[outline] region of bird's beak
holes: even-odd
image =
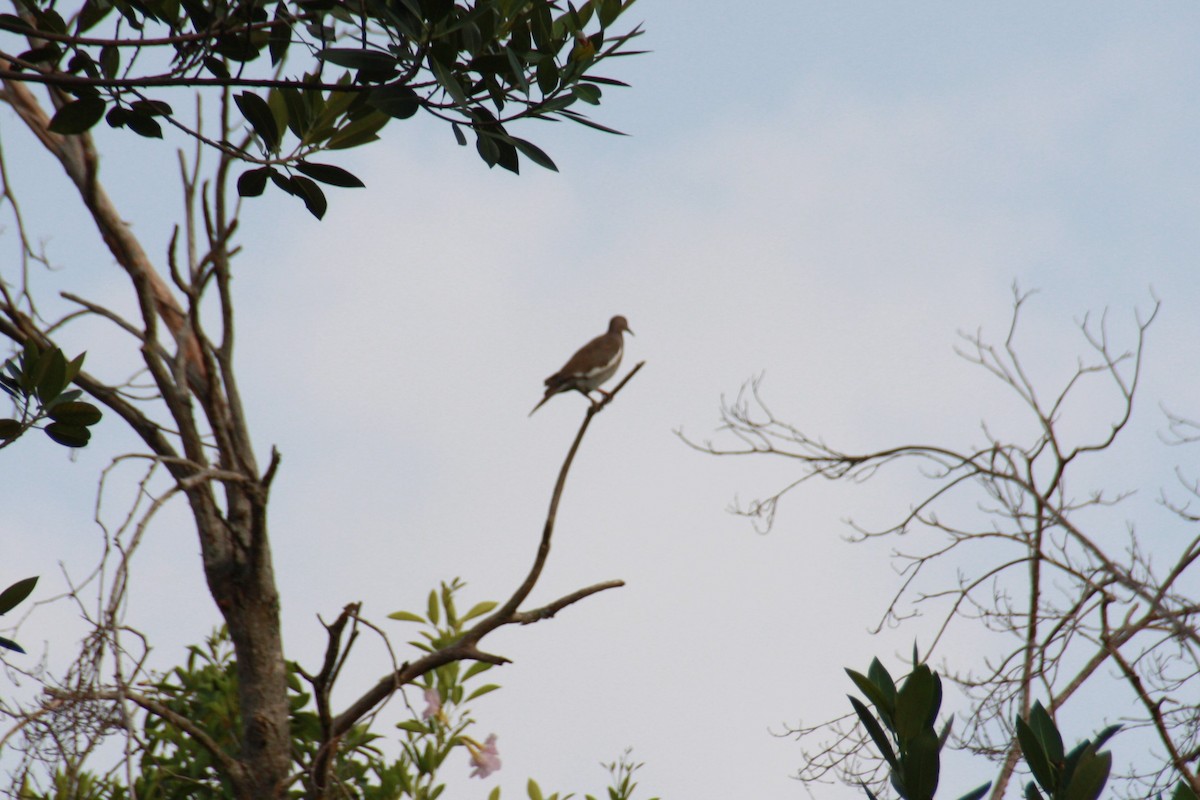
[[[627,327],[626,326],[625,331],[631,335],[635,335],[633,331]]]

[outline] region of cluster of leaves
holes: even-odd
[[[636,772],[643,767],[643,763],[631,761],[631,749],[627,748],[616,761],[600,765],[610,774],[609,785],[606,791],[606,800],[632,800],[637,784],[633,779]],[[575,796],[574,792],[564,795],[557,793],[546,795],[537,782],[531,778],[527,783],[526,789],[529,800],[569,800]],[[500,800],[501,795],[500,788],[496,787],[489,795],[489,800]],[[594,794],[584,794],[585,800],[598,800]],[[658,797],[649,800],[660,800]]]
[[[874,708],[874,714],[859,700],[851,695],[850,701],[859,719],[889,766],[891,785],[903,800],[932,800],[938,787],[940,768],[940,754],[952,727],[948,721],[940,733],[935,730],[935,724],[942,700],[941,678],[918,659],[914,648],[913,667],[898,690],[890,674],[877,658],[873,660],[866,675],[847,668],[848,675]],[[979,800],[990,786],[990,782],[966,794],[959,800]],[[875,795],[867,788],[869,800],[876,800]]]
[[[26,599],[32,592],[38,581],[38,577],[31,577],[19,581],[6,588],[0,595],[0,615],[6,614]],[[25,653],[24,649],[14,641],[0,636],[0,647],[20,653]]]
[[[146,744],[139,754],[133,787],[126,786],[113,774],[56,774],[52,789],[43,795],[28,791],[29,800],[126,800],[132,796],[145,800],[222,800],[232,796],[232,787],[210,751],[194,738],[157,715],[148,713],[144,718],[141,740]],[[355,726],[340,741],[332,771],[332,796],[360,800],[432,800],[442,792],[442,785],[435,783],[436,769],[453,745],[446,747],[436,722],[424,726],[422,733],[410,735],[399,758],[389,758],[380,747],[382,735],[370,733],[365,725]],[[240,749],[236,733],[241,730],[235,661],[227,632],[223,628],[209,636],[202,646],[191,645],[186,662],[155,683],[147,696],[195,724],[231,757]],[[317,760],[322,731],[317,713],[311,709],[311,696],[303,690],[299,667],[291,663],[288,678],[291,712],[292,753],[301,772]],[[302,798],[306,790],[296,787],[290,796]],[[402,722],[401,727],[411,732],[415,727]],[[450,686],[450,691],[461,690],[461,686]]]
[[[1026,785],[1025,797],[1030,800],[1096,800],[1108,779],[1112,763],[1112,753],[1098,749],[1120,729],[1120,725],[1109,726],[1099,733],[1094,740],[1085,739],[1069,752],[1065,754],[1062,738],[1049,714],[1039,701],[1034,704],[1027,721],[1017,717],[1016,730],[1024,758],[1036,782],[1031,781]]]
[[[86,353],[68,361],[58,348],[41,349],[31,341],[27,341],[22,352],[7,360],[0,369],[0,389],[9,395],[17,412],[17,417],[0,419],[0,447],[4,447],[31,428],[49,420],[42,428],[47,436],[57,443],[72,448],[84,447],[91,438],[90,427],[98,423],[102,415],[99,409],[91,403],[79,400],[82,394],[79,389],[66,389],[80,372]]]
[[[853,695],[849,698],[858,718],[889,767],[890,784],[902,800],[932,800],[938,786],[941,750],[950,734],[951,722],[947,722],[939,734],[934,728],[942,697],[940,677],[918,659],[914,648],[913,667],[899,688],[877,658],[873,660],[866,675],[847,669],[847,673],[874,708],[874,712]],[[1027,719],[1016,718],[1015,726],[1023,757],[1034,779],[1025,786],[1025,800],[1098,800],[1109,778],[1113,754],[1100,749],[1122,726],[1108,726],[1093,739],[1085,739],[1069,752],[1065,751],[1061,734],[1046,709],[1036,701]],[[1197,800],[1195,795],[1184,780],[1177,782],[1171,800]],[[990,781],[964,795],[959,800],[980,800],[991,786]],[[864,785],[869,800],[877,800],[876,795]]]
[[[449,123],[458,142],[465,145],[470,130],[480,157],[489,165],[519,171],[519,156],[551,170],[554,162],[533,143],[509,134],[505,123],[522,118],[568,120],[613,133],[571,107],[578,103],[599,105],[603,85],[624,86],[622,82],[589,72],[602,59],[634,53],[626,47],[639,28],[612,35],[609,30],[634,0],[586,0],[577,7],[554,0],[210,0],[89,0],[65,18],[61,4],[48,0],[17,0],[20,15],[0,15],[0,30],[25,35],[30,47],[21,53],[0,51],[13,67],[4,76],[52,84],[69,96],[51,120],[51,130],[63,134],[83,133],[103,119],[111,126],[160,139],[163,120],[195,134],[164,100],[147,96],[173,86],[241,88],[234,101],[252,136],[241,143],[207,141],[239,159],[257,164],[238,181],[242,196],[260,195],[269,183],[303,200],[314,215],[323,216],[326,200],[318,182],[345,188],[363,184],[346,170],[308,160],[314,152],[354,147],[378,139],[378,131],[391,119],[409,119],[422,109]],[[285,58],[299,50],[303,62],[293,77],[283,77]],[[165,49],[170,67],[153,71],[164,59],[141,57],[153,49]],[[89,35],[103,21],[109,36]],[[121,36],[131,26],[138,35]]]

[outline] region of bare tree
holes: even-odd
[[[62,294],[75,308],[60,319],[45,319],[27,284],[28,270],[7,270],[0,294],[0,333],[20,347],[31,341],[43,350],[56,347],[56,335],[83,318],[105,321],[123,332],[145,367],[137,382],[114,383],[80,370],[74,383],[135,433],[145,449],[114,461],[146,463],[135,506],[121,524],[105,531],[106,555],[94,574],[71,585],[69,593],[93,628],[75,665],[66,676],[38,675],[48,689],[32,705],[4,706],[12,724],[2,741],[22,743],[26,757],[13,776],[18,787],[40,761],[74,776],[101,739],[117,732],[124,736],[130,787],[139,749],[145,746],[135,719],[144,715],[201,746],[233,796],[247,800],[281,797],[300,780],[313,798],[332,796],[331,764],[346,738],[400,689],[458,660],[500,665],[507,659],[481,649],[482,639],[501,626],[539,622],[592,594],[622,585],[618,579],[583,587],[541,608],[522,608],[546,564],[559,501],[573,459],[593,417],[604,409],[641,365],[636,366],[603,402],[590,407],[560,471],[538,548],[527,576],[506,601],[466,626],[464,618],[424,653],[389,665],[376,683],[339,710],[332,707],[331,692],[355,640],[363,630],[383,634],[350,603],[326,629],[329,644],[323,664],[301,674],[310,683],[318,708],[317,756],[299,763],[293,752],[288,687],[291,676],[280,637],[280,607],[269,538],[268,510],[272,483],[282,460],[274,449],[263,459],[254,447],[235,367],[236,323],[231,290],[239,205],[230,171],[246,145],[207,149],[202,138],[190,159],[179,154],[186,214],[172,236],[165,264],[157,264],[144,249],[97,177],[98,156],[89,133],[55,133],[49,115],[25,81],[0,70],[4,83],[2,99],[63,170],[125,276],[139,312],[132,319],[75,293]],[[180,495],[186,501],[195,524],[208,589],[227,626],[235,657],[238,729],[233,753],[223,742],[229,732],[211,729],[173,707],[163,696],[140,688],[148,679],[145,640],[122,620],[129,560],[159,508]],[[234,141],[240,135],[231,121],[236,100],[227,91],[220,95],[218,142]],[[81,588],[90,582],[98,599],[95,605],[84,603]],[[22,253],[34,256],[18,215]],[[211,174],[201,171],[204,153],[217,159]]]
[[[1180,778],[1198,792],[1197,760],[1200,756],[1200,641],[1194,564],[1200,556],[1200,541],[1189,506],[1164,494],[1162,502],[1191,533],[1179,540],[1155,539],[1153,558],[1133,525],[1117,535],[1113,518],[1130,488],[1097,488],[1073,480],[1086,463],[1106,458],[1130,421],[1141,376],[1146,335],[1160,308],[1138,317],[1129,346],[1115,342],[1107,314],[1080,321],[1087,354],[1059,387],[1047,387],[1032,380],[1017,342],[1018,324],[1030,295],[1015,290],[1011,324],[1003,343],[992,344],[980,333],[964,334],[960,356],[991,373],[1020,402],[1034,432],[1026,441],[1002,440],[984,424],[982,444],[963,448],[914,442],[861,453],[845,451],[780,419],[766,406],[758,380],[747,385],[733,403],[723,403],[721,431],[739,444],[688,443],[713,455],[784,457],[797,473],[782,490],[736,510],[770,529],[785,498],[815,478],[860,483],[905,468],[914,469],[930,485],[894,523],[877,529],[853,525],[852,540],[896,539],[893,555],[900,582],[877,627],[900,623],[918,611],[937,620],[921,657],[943,656],[957,620],[989,630],[996,649],[978,663],[948,663],[945,670],[969,700],[956,745],[999,762],[991,797],[1002,798],[1012,779],[1020,752],[1012,723],[1040,699],[1052,715],[1070,704],[1084,686],[1106,681],[1113,670],[1121,676],[1124,696],[1138,700],[1144,712],[1124,717],[1126,728],[1147,728],[1159,742],[1155,763],[1125,776],[1124,791],[1130,795],[1153,794]],[[816,781],[834,775],[851,782],[880,780],[884,774],[864,750],[865,737],[850,716],[789,731],[805,743],[805,762],[797,777]],[[1116,399],[1113,418],[1088,431],[1071,417],[1101,398]],[[1174,443],[1195,443],[1200,428],[1184,417],[1169,418]],[[1180,471],[1178,491],[1194,502],[1200,495],[1197,479]]]

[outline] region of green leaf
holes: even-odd
[[[23,654],[26,652],[23,648],[14,641],[4,637],[0,637],[0,647],[2,647]]]
[[[602,92],[600,88],[593,84],[581,83],[572,87],[572,94],[581,101],[593,105],[599,105],[601,100]]]
[[[1038,700],[1031,710],[1029,717],[1029,723],[1032,730],[1037,737],[1049,762],[1056,767],[1064,762],[1064,748],[1061,736],[1049,714]]]
[[[117,76],[117,72],[121,67],[121,51],[109,44],[104,45],[106,46],[100,48],[100,71],[103,72],[105,77],[111,80]]]
[[[296,190],[295,194],[301,198],[310,212],[318,219],[322,219],[326,212],[328,203],[324,193],[316,183],[310,179],[302,176],[291,176],[291,181]]]
[[[415,115],[421,106],[419,95],[407,85],[398,85],[394,84],[375,88],[368,94],[368,101],[371,106],[392,117],[400,119],[408,119]]]
[[[37,576],[21,580],[11,585],[0,594],[0,614],[5,614],[26,599],[32,592],[38,581]]]
[[[499,604],[494,601],[483,601],[475,604],[463,617],[461,621],[465,623],[470,620],[487,613],[494,609]]]
[[[375,112],[356,120],[339,131],[330,138],[327,147],[331,149],[345,149],[374,141],[379,138],[377,133],[388,121],[391,117],[381,112]]]
[[[51,403],[66,387],[66,378],[67,362],[60,349],[54,348],[42,354],[42,363],[36,391],[39,399],[45,405]]]
[[[493,666],[486,662],[474,662],[463,674],[461,680],[464,684],[466,682],[476,675],[488,670]]]
[[[203,59],[203,64],[206,69],[217,78],[226,79],[230,78],[230,73],[222,60],[212,56],[208,56]]]
[[[530,800],[545,800],[539,786],[531,777],[527,783],[527,793]]]
[[[397,58],[385,52],[355,48],[326,48],[318,53],[318,57],[330,63],[350,69],[372,72],[394,72],[396,68]]]
[[[467,702],[492,692],[501,688],[499,685],[493,684],[487,684],[474,690],[467,696],[463,702]]]
[[[1031,781],[1026,784],[1024,795],[1027,800],[1044,800],[1043,796],[1033,781]]]
[[[57,443],[69,447],[77,448],[86,446],[91,437],[90,431],[85,427],[58,422],[54,422],[46,426],[44,430],[47,436]]]
[[[1070,782],[1065,789],[1064,800],[1097,800],[1104,788],[1110,773],[1112,762],[1112,755],[1109,751],[1098,753],[1090,746],[1083,753],[1071,776]]]
[[[987,793],[991,786],[991,782],[989,781],[964,795],[957,800],[980,800]]]
[[[431,590],[427,602],[427,618],[432,625],[437,626],[440,620],[440,615],[438,597],[436,590]]]
[[[387,615],[389,619],[421,623],[425,622],[424,618],[416,614],[405,611],[397,611]]]
[[[882,728],[867,708],[856,698],[849,696],[850,701],[857,715],[883,757],[894,770],[899,769],[900,765],[893,748]]]
[[[1171,800],[1197,800],[1197,796],[1187,781],[1180,779],[1177,783],[1171,796]]]
[[[347,188],[359,188],[364,187],[364,183],[355,175],[337,166],[322,164],[315,164],[301,160],[295,164],[295,168],[300,172],[318,181],[331,185]]]
[[[49,130],[55,133],[67,135],[78,134],[85,132],[97,123],[104,115],[106,104],[102,98],[96,97],[84,97],[65,104],[54,115],[49,125]]]
[[[902,758],[903,783],[907,791],[906,800],[932,800],[938,786],[940,769],[937,737],[932,727],[926,727],[909,741],[907,751]]]
[[[940,680],[927,665],[922,664],[915,667],[905,680],[896,698],[895,729],[901,743],[928,730],[932,731],[941,700]]]
[[[406,720],[396,724],[397,728],[418,734],[429,734],[429,727],[420,721],[412,720]]]
[[[19,436],[22,430],[22,425],[18,420],[9,418],[0,419],[0,440],[11,440]]]
[[[457,104],[464,106],[468,104],[468,98],[460,83],[453,73],[437,60],[430,58],[430,64],[434,75],[438,82]]]
[[[1019,716],[1016,720],[1016,731],[1024,758],[1038,784],[1050,795],[1054,795],[1057,784],[1056,770],[1053,770],[1041,742],[1031,727]]]
[[[546,153],[532,143],[522,139],[514,137],[510,137],[512,142],[520,152],[536,164],[546,169],[557,172],[558,168]]]
[[[97,424],[102,417],[101,411],[89,402],[77,401],[57,404],[48,412],[48,416],[55,421],[85,427]]]
[[[874,685],[878,687],[880,691],[886,699],[888,711],[893,711],[895,707],[896,693],[896,687],[890,674],[878,658],[873,658],[868,670],[867,676]]]
[[[244,117],[269,151],[277,151],[279,140],[279,132],[274,117],[267,102],[255,93],[246,91],[235,95],[235,102]]]
[[[883,722],[889,729],[893,729],[894,699],[894,686],[892,698],[888,696],[887,692],[874,681],[854,670],[846,669],[845,671],[859,689],[875,707]],[[891,686],[889,675],[887,685]]]
[[[75,380],[80,371],[86,356],[86,351],[73,359],[67,364],[66,377],[68,384]]]
[[[287,14],[284,3],[279,3],[276,8],[274,19],[270,29],[268,44],[270,58],[272,66],[276,66],[285,57],[291,41],[292,21],[291,15]]]
[[[132,111],[125,120],[125,124],[132,130],[139,135],[148,138],[163,138],[161,125],[149,114]]]
[[[267,166],[244,171],[237,180],[237,190],[240,197],[255,197],[263,194],[268,178],[275,170],[271,167]]]
[[[149,100],[136,100],[130,104],[130,108],[136,112],[151,116],[170,116],[174,113],[172,107],[167,103],[163,101],[147,99]]]
[[[500,800],[501,794],[501,786],[497,786],[489,793],[488,800]]]

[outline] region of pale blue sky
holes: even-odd
[[[914,438],[974,442],[982,416],[1016,428],[1011,403],[951,352],[959,329],[1005,330],[1011,282],[1043,289],[1023,329],[1035,371],[1061,377],[1080,351],[1072,320],[1109,305],[1121,325],[1155,288],[1166,306],[1151,336],[1146,391],[1135,428],[1152,437],[1159,401],[1195,413],[1200,186],[1200,10],[1192,3],[727,3],[641,0],[631,14],[648,28],[639,44],[653,51],[610,71],[635,86],[609,93],[595,117],[632,135],[620,139],[569,126],[530,125],[519,134],[543,144],[563,172],[491,173],[430,119],[393,124],[380,144],[331,158],[367,179],[367,190],[334,192],[324,223],[275,193],[246,207],[239,270],[242,380],[261,454],[277,443],[284,455],[271,517],[291,656],[312,664],[322,643],[316,618],[358,598],[377,619],[398,608],[419,609],[431,584],[458,575],[470,582],[470,599],[499,598],[515,584],[531,557],[556,468],[582,411],[579,397],[560,397],[526,420],[543,378],[618,312],[630,318],[629,362],[650,362],[618,402],[596,421],[569,486],[540,600],[610,577],[629,582],[535,627],[503,632],[490,646],[517,663],[493,674],[506,688],[474,704],[482,732],[498,732],[504,797],[520,797],[530,774],[551,790],[599,791],[604,776],[594,765],[634,745],[645,791],[668,798],[795,797],[799,748],[767,730],[844,710],[842,668],[907,649],[919,626],[873,640],[866,633],[894,579],[879,553],[841,543],[844,516],[883,521],[906,505],[905,485],[812,486],[785,506],[776,533],[762,538],[723,511],[736,492],[748,499],[788,482],[787,464],[707,459],[684,448],[670,431],[710,432],[719,397],[765,369],[767,393],[780,415],[853,447]],[[54,578],[58,557],[80,571],[99,548],[91,518],[93,474],[116,451],[94,446],[73,464],[51,445],[29,442],[5,454],[12,479],[0,491],[11,570]],[[130,621],[159,634],[163,666],[215,622],[183,514],[169,510],[144,551]],[[30,212],[63,267],[45,285],[84,279],[93,297],[116,298],[124,289],[91,232],[79,234],[55,166],[39,155],[10,166]],[[162,254],[176,200],[171,140],[108,159],[101,173],[156,257]],[[1157,474],[1179,453],[1135,448],[1136,463]],[[28,152],[7,115],[0,128],[9,159]],[[372,681],[385,667],[379,654],[364,654],[355,675]],[[484,798],[493,783],[459,780],[454,797]],[[98,367],[116,334],[81,342]],[[103,424],[98,441],[121,442],[116,424]]]

